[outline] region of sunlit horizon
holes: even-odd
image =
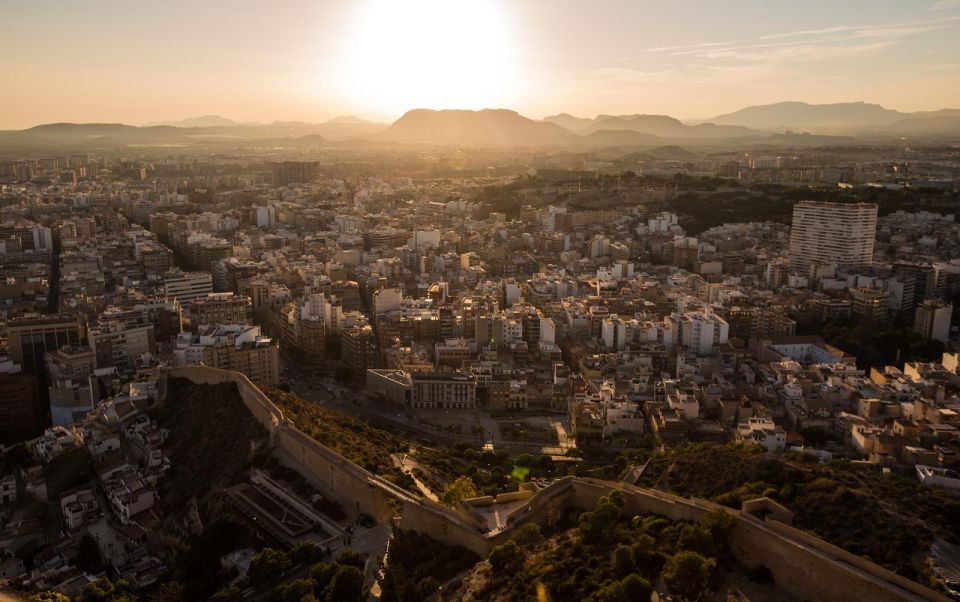
[[[17,59],[8,64],[0,106],[0,128],[11,129],[53,122],[120,122],[138,125],[216,114],[239,122],[324,121],[344,114],[386,123],[415,108],[446,109],[508,108],[535,119],[562,112],[587,117],[603,114],[667,114],[687,121],[707,119],[748,106],[785,101],[824,103],[863,101],[903,111],[960,107],[960,3],[949,0],[812,2],[799,6],[775,6],[756,0],[722,4],[697,0],[675,5],[614,0],[587,5],[572,0],[516,2],[505,1],[381,0],[311,2],[291,0],[270,4],[239,0],[230,9],[180,0],[136,7],[107,0],[81,4],[18,3],[6,7],[0,26],[0,52]]]

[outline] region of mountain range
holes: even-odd
[[[811,104],[799,102],[782,102],[768,105],[753,106],[712,118],[709,122],[720,125],[736,125],[761,130],[802,130],[820,133],[861,134],[873,132],[883,133],[884,128],[892,128],[901,133],[947,131],[954,134],[960,131],[960,109],[942,109],[938,111],[930,111],[907,113],[885,108],[879,105],[862,102],[826,104]],[[928,122],[928,118],[938,120]]]
[[[630,131],[670,138],[713,139],[761,135],[762,133],[740,125],[717,125],[710,122],[696,125],[687,125],[675,118],[663,115],[647,115],[643,114],[614,116],[610,115],[600,115],[593,119],[576,117],[566,114],[547,117],[543,121],[554,123],[574,132],[587,134],[599,131]]]
[[[535,121],[508,109],[460,110],[412,109],[391,124],[374,123],[352,116],[341,116],[323,123],[277,122],[269,124],[241,123],[213,115],[139,127],[122,124],[70,123],[45,124],[22,130],[0,131],[0,149],[32,149],[66,147],[81,149],[131,147],[170,147],[260,145],[335,146],[347,143],[382,144],[430,144],[493,147],[559,147],[570,148],[692,146],[710,147],[740,145],[817,146],[904,138],[954,142],[960,140],[960,109],[906,113],[867,103],[806,104],[795,101],[749,107],[697,123],[686,123],[667,115],[599,115],[591,119],[563,113]]]

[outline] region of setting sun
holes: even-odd
[[[334,94],[354,106],[378,113],[400,113],[413,107],[478,109],[488,106],[506,106],[519,99],[521,79],[507,6],[498,2],[455,2],[447,0],[416,0],[409,2],[370,0],[359,7],[344,41],[341,60],[337,63]]]

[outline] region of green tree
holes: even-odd
[[[338,554],[335,559],[336,565],[353,566],[361,570],[364,570],[366,563],[366,557],[363,555],[353,550],[345,549]]]
[[[635,601],[649,600],[653,590],[651,583],[639,575],[635,573],[624,578],[621,582],[622,587],[628,601],[634,602]]]
[[[295,545],[289,552],[289,557],[292,563],[296,565],[305,564],[312,564],[318,560],[321,554],[321,550],[313,541],[302,541]]]
[[[707,515],[702,521],[703,526],[709,530],[714,543],[713,554],[718,557],[722,557],[728,554],[730,550],[732,534],[735,523],[734,517],[729,513],[722,510],[715,510]]]
[[[617,539],[620,529],[617,521],[620,516],[620,510],[624,502],[622,494],[618,491],[613,491],[607,495],[601,497],[594,511],[581,514],[579,521],[579,529],[584,542],[592,545],[601,546],[609,545]]]
[[[629,575],[622,580],[609,582],[599,589],[596,596],[598,602],[640,602],[649,599],[653,589],[649,581],[634,573]]]
[[[232,602],[242,598],[242,592],[237,586],[230,586],[229,587],[223,588],[219,590],[213,595],[211,599],[218,602]]]
[[[69,597],[61,593],[52,591],[50,592],[42,592],[33,595],[29,598],[30,602],[71,602]]]
[[[473,482],[469,477],[461,476],[449,484],[443,491],[440,497],[440,502],[445,505],[452,507],[457,507],[462,500],[477,497],[478,493]]]
[[[290,569],[291,565],[290,559],[286,553],[282,551],[267,547],[263,549],[255,555],[251,562],[248,572],[248,577],[252,585],[256,587],[262,587],[278,580]]]
[[[661,575],[664,583],[672,594],[691,600],[696,600],[702,595],[709,581],[711,570],[711,563],[704,557],[696,552],[688,551],[681,551],[668,559]]]
[[[536,548],[543,544],[544,538],[537,524],[531,522],[517,530],[513,539],[522,547],[529,550]]]
[[[115,583],[106,578],[102,578],[95,581],[82,590],[82,594],[80,598],[81,602],[133,602],[134,598],[129,583],[121,579]]]
[[[332,580],[338,565],[334,563],[319,562],[311,567],[309,573],[309,577],[317,583],[317,594],[321,593],[325,590]]]
[[[613,564],[614,572],[619,576],[624,577],[637,571],[637,567],[635,562],[633,549],[629,546],[620,543],[614,550],[614,559]]]
[[[523,559],[523,554],[520,548],[514,540],[509,540],[503,544],[495,547],[490,553],[488,559],[493,569],[498,572],[503,571],[510,571],[518,569],[522,565]]]
[[[181,602],[184,598],[185,589],[182,584],[176,581],[170,581],[163,584],[154,592],[149,597],[149,602]]]
[[[276,591],[277,597],[283,602],[299,602],[306,596],[313,596],[317,588],[317,582],[312,579],[297,579],[277,586]]]
[[[710,530],[706,527],[700,524],[687,524],[682,527],[677,541],[678,547],[682,550],[687,550],[696,552],[706,557],[712,556],[716,554],[716,547]]]
[[[324,591],[325,602],[362,602],[365,598],[365,577],[363,571],[353,566],[339,565],[330,583]]]

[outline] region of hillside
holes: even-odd
[[[240,123],[217,115],[206,115],[199,117],[190,117],[179,121],[157,122],[145,124],[148,126],[158,126],[165,125],[177,127],[228,127],[241,125]]]
[[[157,412],[159,426],[171,430],[165,446],[173,467],[161,481],[160,500],[166,509],[182,509],[191,498],[197,498],[201,503],[212,493],[246,479],[256,446],[265,442],[267,433],[245,407],[234,383],[198,386],[185,379],[170,378],[167,399]]]
[[[894,476],[883,477],[876,468],[862,468],[846,463],[814,464],[805,457],[778,457],[731,446],[702,445],[679,449],[651,463],[638,484],[685,496],[703,498],[735,508],[745,499],[763,495],[773,498],[795,512],[794,526],[811,531],[825,540],[921,583],[925,582],[924,572],[931,545],[939,538],[960,543],[960,501],[939,490],[928,488],[911,479]]]
[[[579,139],[583,144],[594,145],[622,145],[626,146],[637,145],[649,146],[650,145],[662,145],[666,140],[662,137],[651,134],[647,134],[626,130],[608,130],[604,129],[595,131]]]
[[[512,540],[496,548],[453,586],[457,587],[447,598],[453,600],[582,600],[596,602],[630,602],[649,599],[655,586],[662,593],[665,587],[675,598],[698,599],[707,591],[717,592],[708,599],[727,599],[727,593],[743,588],[763,591],[764,599],[788,600],[783,592],[770,585],[751,584],[729,555],[732,518],[720,513],[712,514],[701,523],[674,521],[655,515],[621,516],[622,496],[615,491],[601,499],[593,511],[568,513],[543,533],[536,525],[521,526]],[[759,572],[753,577],[758,581],[769,581]]]
[[[698,139],[728,138],[754,136],[763,134],[742,126],[717,125],[710,123],[695,125],[687,125],[675,118],[663,115],[634,115],[616,116],[602,115],[597,117],[588,129],[594,131],[598,129],[612,130],[627,130],[645,134],[657,135],[665,138]]]
[[[485,109],[480,111],[415,109],[408,112],[382,132],[373,136],[372,139],[394,142],[486,146],[536,146],[565,144],[575,139],[574,135],[556,124],[534,121],[509,110],[501,109]]]
[[[738,125],[761,130],[783,130],[787,129],[826,130],[845,132],[861,128],[887,126],[910,115],[876,105],[862,102],[823,104],[810,104],[802,102],[781,102],[775,104],[752,106],[707,120],[719,125]]]
[[[913,135],[955,137],[960,134],[960,115],[947,115],[912,117],[898,121],[889,126],[886,131],[897,134],[906,135]]]
[[[278,122],[266,125],[246,124],[214,124],[212,118],[199,118],[195,120],[186,120],[176,125],[152,125],[140,127],[115,123],[59,123],[45,124],[22,130],[0,131],[0,149],[68,149],[87,150],[135,147],[234,147],[252,142],[267,144],[290,143],[292,139],[303,139],[307,137],[320,137],[332,140],[345,140],[361,138],[383,129],[384,125],[357,121],[334,121],[318,124],[299,122]]]
[[[400,439],[388,432],[372,426],[367,422],[349,415],[300,398],[277,389],[264,389],[267,396],[283,410],[285,418],[289,419],[304,433],[370,471],[378,474],[391,473],[394,469],[390,454],[405,451],[408,446]]]
[[[546,117],[541,121],[550,123],[554,123],[564,128],[572,131],[583,130],[589,127],[593,124],[594,120],[590,118],[583,118],[574,116],[567,113],[561,113],[559,114]]]
[[[672,139],[692,139],[707,140],[740,137],[763,136],[764,134],[742,126],[719,125],[708,123],[696,125],[688,125],[675,118],[664,115],[599,115],[595,118],[578,118],[565,113],[546,118],[542,121],[556,124],[578,134],[583,135],[604,131],[632,132]]]

